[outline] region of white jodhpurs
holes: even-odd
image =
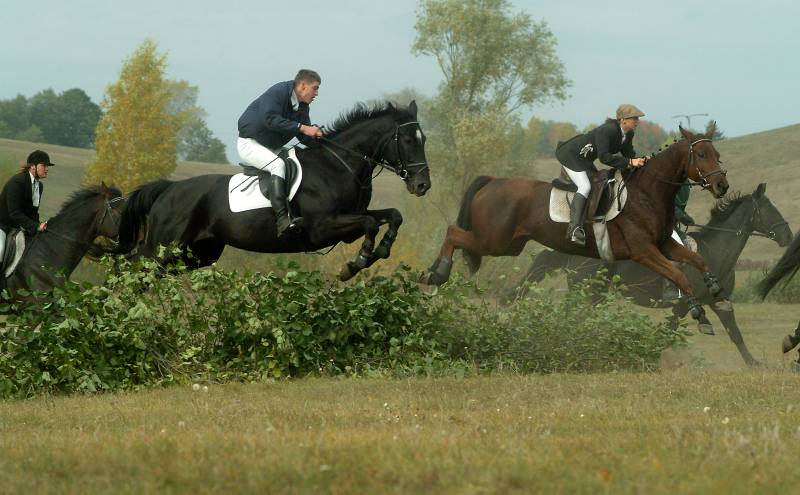
[[[589,178],[587,172],[580,172],[571,170],[566,167],[562,167],[575,185],[578,187],[577,192],[586,198],[588,198],[591,190],[591,183]]]
[[[285,173],[286,167],[283,159],[279,158],[274,152],[260,144],[252,138],[239,138],[237,141],[237,148],[241,161],[246,164],[267,171],[271,174],[285,179]]]
[[[7,234],[1,228],[0,231],[0,267],[2,264],[3,257],[5,253],[5,249]]]
[[[680,245],[685,247],[685,245],[680,236],[675,229],[674,231],[673,229],[673,233],[671,234],[671,238],[676,241]]]

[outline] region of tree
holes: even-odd
[[[658,150],[665,142],[669,137],[668,133],[661,126],[654,122],[642,120],[639,124],[635,131],[635,135],[633,143],[637,154],[641,156],[648,155]]]
[[[82,89],[72,88],[58,95],[51,89],[43,90],[32,97],[29,101],[31,123],[41,129],[45,143],[85,148],[94,146],[95,130],[102,114],[100,107],[92,101]]]
[[[534,22],[526,12],[512,13],[507,0],[423,0],[415,26],[417,33],[412,52],[434,56],[444,76],[440,94],[447,104],[468,112],[479,111],[487,107],[492,107],[510,114],[520,108],[547,101],[564,99],[569,82],[565,77],[563,65],[555,53],[556,40],[544,21]]]
[[[499,170],[511,170],[510,165],[521,162],[514,157],[522,150],[512,144],[512,138],[519,135],[519,118],[515,111],[532,105],[565,98],[569,84],[562,64],[555,53],[555,39],[544,21],[534,22],[528,13],[511,11],[509,2],[505,0],[423,0],[417,13],[416,29],[417,35],[411,50],[417,55],[429,55],[435,58],[444,76],[438,94],[432,99],[428,110],[430,125],[426,130],[430,138],[428,142],[429,160],[437,165],[433,169],[448,177],[446,183],[436,188],[434,194],[444,193],[450,201],[457,201],[473,177],[482,173],[497,174]]]
[[[206,112],[198,103],[199,90],[197,86],[193,86],[183,80],[167,81],[171,95],[169,107],[169,111],[178,121],[179,129],[177,135],[177,149],[178,157],[184,160],[203,161],[215,163],[227,163],[224,143],[213,135],[205,122]]]
[[[96,138],[96,158],[88,165],[84,181],[88,183],[97,183],[103,180],[107,183],[113,183],[126,192],[145,182],[169,176],[176,168],[176,135],[178,128],[178,120],[170,111],[171,91],[164,77],[167,55],[158,54],[155,42],[147,39],[123,65],[119,79],[108,87],[101,106],[105,112],[97,127]]]
[[[178,134],[179,138],[178,143],[178,153],[181,158],[185,160],[198,161],[214,163],[228,163],[225,151],[225,146],[223,142],[214,136],[207,126],[203,119],[196,119],[182,126]]]

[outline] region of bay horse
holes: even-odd
[[[621,213],[607,224],[614,260],[632,259],[673,282],[686,295],[690,314],[705,328],[712,327],[686,276],[670,260],[688,263],[702,273],[717,306],[722,310],[733,308],[703,257],[687,249],[670,238],[674,220],[674,199],[678,189],[689,179],[718,198],[723,197],[728,188],[726,173],[720,166],[719,154],[711,142],[714,129],[713,124],[706,134],[695,134],[679,126],[683,139],[675,142],[648,160],[645,166],[630,171],[626,177],[628,201]],[[549,201],[552,183],[523,178],[501,178],[482,176],[475,179],[465,192],[456,225],[449,225],[438,257],[420,279],[420,283],[441,284],[449,279],[454,249],[461,249],[472,274],[479,268],[482,256],[518,256],[529,239],[561,252],[595,258],[600,258],[592,228],[586,229],[586,246],[575,245],[566,239],[566,223],[554,223],[549,216]]]
[[[736,263],[751,236],[759,236],[771,239],[783,248],[792,241],[792,232],[784,218],[766,195],[766,184],[762,183],[750,195],[728,194],[712,208],[708,225],[703,225],[699,231],[687,234],[696,241],[699,254],[707,260],[713,272],[719,276],[720,284],[726,294],[731,294],[735,286]],[[567,269],[567,283],[572,287],[588,279],[600,276],[609,282],[614,275],[620,277],[624,292],[636,304],[643,307],[671,308],[673,315],[668,319],[670,328],[677,329],[680,320],[688,311],[687,302],[682,298],[675,300],[662,300],[664,279],[650,270],[630,260],[608,263],[596,259],[566,254],[550,250],[544,250],[536,255],[530,268],[515,292],[516,297],[525,296],[529,282],[539,282],[549,273],[558,269]],[[711,294],[696,271],[681,267],[695,291],[695,295],[702,303],[711,305],[746,364],[751,365],[757,364],[746,345],[736,320],[734,311],[720,311],[713,305]]]
[[[47,228],[27,240],[24,252],[16,268],[8,278],[4,278],[4,286],[7,290],[11,299],[16,299],[15,294],[21,289],[28,291],[47,292],[60,285],[69,277],[83,257],[93,248],[94,241],[100,236],[116,239],[122,206],[124,201],[120,190],[102,184],[98,186],[91,186],[77,191],[66,200],[58,213],[47,221]]]
[[[295,151],[302,167],[302,182],[290,205],[292,211],[304,219],[303,232],[298,236],[277,238],[275,214],[270,207],[233,213],[229,207],[229,184],[232,174],[209,174],[175,182],[163,180],[146,184],[131,193],[122,212],[118,247],[112,251],[133,258],[141,256],[158,258],[164,266],[177,261],[172,253],[159,258],[159,247],[177,244],[184,252],[178,256],[191,268],[207,266],[219,259],[226,245],[249,251],[270,253],[310,252],[333,246],[340,242],[350,243],[364,236],[364,240],[354,260],[346,263],[339,274],[340,280],[347,280],[379,259],[388,258],[403,218],[397,209],[368,210],[372,194],[372,180],[376,168],[381,167],[396,173],[404,182],[409,193],[422,197],[432,186],[424,149],[425,137],[418,121],[416,103],[412,101],[407,108],[398,108],[389,103],[369,107],[361,104],[336,119],[325,136],[306,149]],[[380,225],[389,225],[377,248],[375,241]]]

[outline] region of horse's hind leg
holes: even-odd
[[[800,321],[792,334],[789,334],[783,339],[782,346],[783,353],[788,353],[797,346],[800,342]]]
[[[459,248],[465,251],[480,251],[477,247],[477,241],[473,233],[460,228],[454,225],[449,225],[447,231],[439,256],[428,270],[420,278],[418,282],[431,285],[440,285],[446,282],[449,278],[452,267],[452,259],[455,249]]]

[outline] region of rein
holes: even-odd
[[[111,205],[119,201],[125,201],[124,197],[120,196],[115,198],[105,200],[106,207],[104,211],[103,215],[97,225],[102,225],[106,217],[110,214],[113,220],[116,217],[117,228],[121,219],[121,215],[115,213]],[[38,233],[32,240],[32,242],[44,233],[49,233],[65,240],[77,243],[81,241],[72,236],[47,228],[46,229]]]
[[[733,233],[739,236],[753,236],[764,237],[773,240],[776,238],[775,228],[779,226],[786,225],[789,223],[783,219],[770,225],[765,229],[767,232],[766,234],[755,230],[745,231],[742,229],[734,229],[712,226],[705,224],[694,224],[691,226],[703,228],[714,231]],[[760,210],[756,201],[757,200],[751,198],[754,209],[747,223],[752,226],[756,218],[760,216]]]
[[[666,180],[654,175],[654,178],[659,182],[671,185],[681,186],[685,185],[689,187],[693,187],[698,186],[705,190],[710,188],[711,184],[708,182],[708,178],[718,175],[727,175],[727,171],[721,168],[704,176],[700,170],[696,168],[698,174],[701,180],[698,183],[690,179],[683,182],[678,182]],[[689,168],[694,162],[694,154],[693,147],[697,144],[703,142],[711,142],[712,140],[708,138],[701,138],[689,143],[689,153],[688,164]],[[647,172],[649,171],[642,166],[643,172]]]
[[[390,170],[404,180],[408,179],[410,170],[415,169],[412,175],[416,175],[429,167],[427,162],[422,162],[406,163],[403,158],[399,142],[399,132],[400,128],[408,125],[415,125],[419,128],[419,121],[410,121],[396,126],[393,134],[384,140],[378,147],[375,153],[372,157],[351,148],[342,145],[324,136],[317,139],[330,146],[322,146],[337,158],[357,180],[361,186],[361,183],[350,165],[329,147],[334,147],[342,151],[358,156],[374,168],[379,166],[381,170],[385,169]],[[398,160],[398,164],[391,163],[384,158],[384,149],[394,140]]]

